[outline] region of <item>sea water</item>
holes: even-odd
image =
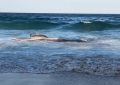
[[[14,14],[6,13],[1,13],[0,16],[0,72],[19,72],[42,73],[61,72],[68,71],[93,73],[94,74],[109,74],[107,75],[115,74],[119,74],[119,70],[120,64],[119,62],[120,56],[120,15],[106,15],[74,14],[22,14],[12,13]],[[40,33],[45,35],[51,38],[51,37],[55,38],[76,39],[83,39],[88,41],[86,42],[60,42],[38,41],[26,41],[22,42],[13,40],[16,38],[29,38],[30,34],[34,34],[35,33]]]

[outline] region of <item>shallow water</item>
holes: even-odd
[[[98,34],[97,34],[98,32],[83,33],[71,32],[58,32],[58,36],[57,33],[56,35],[57,31],[42,32],[40,29],[39,32],[47,35],[51,37],[59,37],[72,39],[76,38],[77,39],[82,39],[89,40],[86,42],[58,42],[40,41],[33,41],[31,42],[27,41],[25,42],[15,41],[14,38],[19,38],[24,37],[29,38],[29,34],[34,31],[28,30],[7,30],[1,30],[0,37],[0,50],[1,54],[5,52],[5,55],[3,56],[6,56],[6,53],[15,54],[16,52],[16,56],[20,56],[18,55],[21,54],[25,56],[28,51],[29,55],[28,53],[27,55],[35,56],[34,55],[34,53],[37,53],[39,55],[45,54],[42,56],[47,56],[49,52],[51,54],[49,55],[63,54],[67,55],[68,54],[74,55],[82,57],[89,56],[95,56],[100,55],[114,57],[118,57],[119,59],[120,51],[120,40],[118,36],[117,37],[115,36],[116,34],[113,36],[109,34],[108,33],[108,36],[106,32],[104,36],[104,31]],[[71,34],[69,35],[67,37],[67,34]],[[111,30],[107,31],[110,32],[110,31]],[[37,31],[38,33],[38,30]],[[112,32],[113,34],[113,31]]]

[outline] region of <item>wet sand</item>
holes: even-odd
[[[97,76],[90,75],[78,73],[59,73],[43,74],[37,74],[21,73],[0,73],[0,85],[120,85],[120,77],[113,77]]]

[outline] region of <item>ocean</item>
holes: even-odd
[[[22,14],[16,13],[0,13],[0,72],[3,73],[46,73],[67,72],[77,72],[88,73],[98,75],[120,75],[120,15],[96,14],[34,14],[20,13]],[[14,40],[14,38],[29,38],[30,34],[34,34],[35,33],[40,33],[48,36],[49,37],[57,38],[74,39],[82,39],[89,40],[86,42],[59,42],[39,41],[33,41],[19,42]]]

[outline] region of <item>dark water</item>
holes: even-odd
[[[38,29],[36,30],[45,29],[43,30],[47,29],[51,29],[49,28],[53,29],[60,28],[61,30],[65,30],[66,28],[66,30],[79,31],[98,31],[114,29],[119,29],[120,27],[120,19],[119,15],[76,15],[68,14],[70,15],[60,14],[0,14],[0,29],[8,29],[21,30],[25,29],[24,30],[30,29],[33,30]]]
[[[103,62],[99,61],[102,57],[103,61],[104,61],[104,65],[98,67],[105,69],[106,69],[107,65],[111,66],[110,67],[110,73],[114,73],[114,71],[119,70],[120,62],[119,64],[120,52],[120,15],[88,15],[82,14],[84,15],[64,14],[0,14],[0,72],[21,72],[42,73],[46,73],[60,71],[80,71],[81,69],[80,65],[85,63],[86,68],[89,69],[89,64],[88,62],[90,57],[95,57],[95,59],[90,60],[94,63],[90,67],[91,68],[90,72],[85,69],[82,69],[82,72],[86,72],[90,73],[92,71],[93,73],[94,64],[96,69],[98,68],[95,66],[101,65]],[[72,39],[84,39],[89,41],[87,42],[80,42],[82,43],[74,42],[46,42],[42,41],[24,42],[18,42],[13,40],[13,38],[29,38],[29,33],[42,33],[48,36],[49,37],[56,37]],[[97,72],[100,74],[105,72],[100,70],[101,73]],[[117,58],[119,60],[114,60]],[[110,62],[105,61],[110,60]],[[108,70],[104,71],[107,72]],[[80,59],[85,59],[83,60]]]

